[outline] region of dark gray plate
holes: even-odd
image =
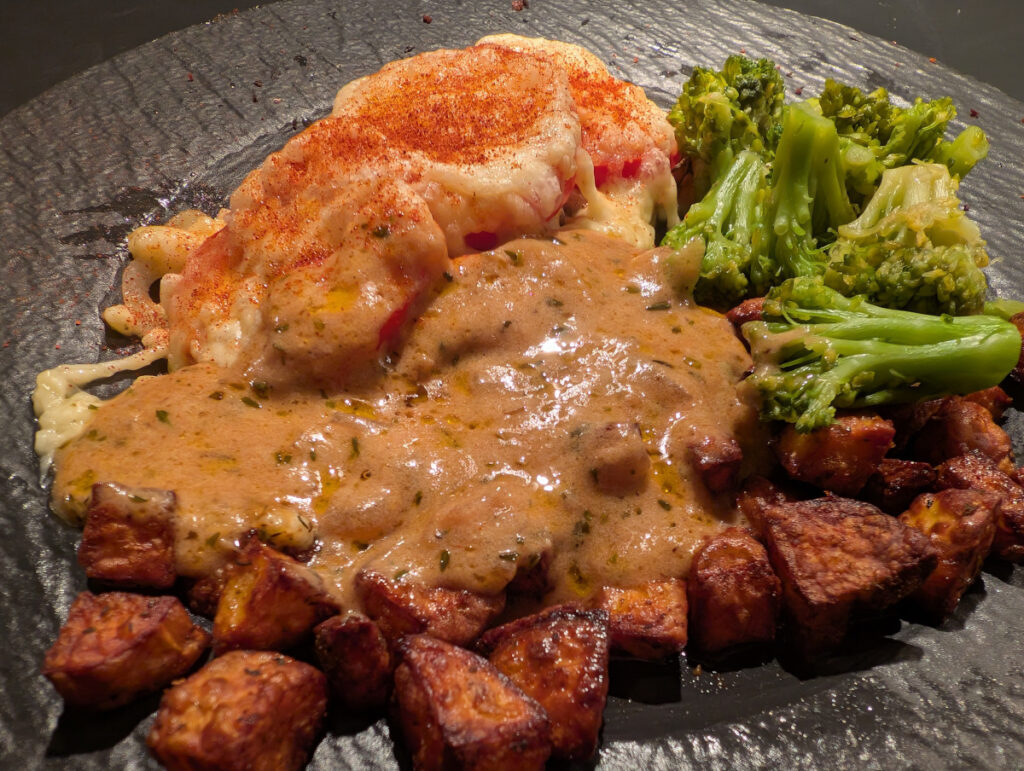
[[[585,44],[665,106],[670,103],[692,64],[718,64],[729,52],[774,57],[795,89],[815,91],[828,74],[864,86],[884,85],[897,97],[952,95],[965,118],[972,109],[992,140],[992,154],[961,191],[1000,261],[991,269],[993,287],[1002,295],[1024,286],[1024,273],[1014,257],[1024,234],[1023,104],[904,49],[822,20],[746,2],[535,2],[518,14],[507,1],[442,3],[300,0],[279,3],[165,37],[67,81],[0,121],[0,248],[3,264],[0,366],[7,444],[1,452],[3,529],[0,539],[0,626],[6,639],[0,662],[0,767],[107,768],[154,767],[142,744],[157,699],[104,716],[69,714],[37,671],[73,596],[86,585],[73,560],[77,534],[48,514],[31,446],[34,425],[28,398],[37,371],[61,363],[113,356],[107,348],[128,343],[107,337],[97,311],[115,298],[117,273],[126,256],[121,241],[129,229],[193,205],[213,211],[245,173],[308,121],[325,114],[338,86],[395,58],[442,46],[462,46],[489,32],[509,31],[564,39]],[[890,638],[868,638],[811,673],[772,663],[720,672],[617,664],[598,765],[608,768],[904,768],[1019,768],[1024,762],[1024,673],[1018,659],[1024,627],[1024,579],[1006,570],[985,573],[983,589],[970,593],[955,618],[939,629],[904,623]],[[385,722],[366,725],[336,720],[314,759],[315,768],[393,766],[398,763]]]

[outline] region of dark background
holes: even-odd
[[[242,0],[33,0],[0,0],[0,116],[73,74],[169,32],[208,21],[221,14],[258,5]],[[767,0],[770,4],[824,17],[908,47],[957,70],[994,85],[1018,99],[1024,99],[1024,4],[1019,0]],[[425,14],[434,6],[461,4],[458,0],[423,1]],[[533,12],[543,12],[544,0],[531,0]]]

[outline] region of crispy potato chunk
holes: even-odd
[[[337,606],[326,596],[321,579],[304,565],[256,540],[251,540],[243,549],[229,573],[219,600],[213,626],[214,649],[218,654],[235,649],[281,650],[296,644],[309,634],[317,623],[338,611]]]
[[[367,617],[356,614],[335,615],[317,626],[314,631],[317,658],[326,675],[334,698],[353,711],[369,711],[382,708],[386,703],[391,684],[392,663],[386,640],[377,625]]]
[[[213,660],[195,674],[166,691],[146,741],[154,756],[171,771],[191,771],[195,769],[215,769],[219,771],[288,771],[302,768],[319,733],[327,707],[326,681],[323,674],[313,667],[278,653],[251,651],[233,651]]]
[[[914,606],[936,621],[941,621],[952,613],[966,589],[974,582],[991,547],[995,532],[1000,499],[996,493],[950,488],[937,493],[926,493],[919,496],[899,518],[901,522],[927,535],[939,554],[938,566],[909,597]]]
[[[936,465],[954,457],[977,452],[989,458],[1003,471],[1008,474],[1014,473],[1012,444],[1008,435],[995,423],[989,410],[980,404],[960,397],[947,397],[940,408],[917,434],[912,444],[912,452],[915,457]]]
[[[548,720],[542,708],[485,659],[473,653],[427,635],[417,634],[402,639],[396,647],[400,660],[394,675],[394,699],[397,722],[413,756],[413,767],[423,771],[452,768],[494,771],[543,768],[551,752]]]
[[[596,751],[608,689],[609,638],[607,613],[599,610],[587,610],[566,606],[556,606],[531,616],[521,618],[485,633],[477,645],[493,665],[545,709],[550,720],[553,756],[573,760],[586,760]]]
[[[125,704],[142,694],[158,690],[190,669],[209,644],[209,635],[193,623],[183,605],[174,597],[150,597],[118,592],[96,595],[84,591],[75,600],[57,639],[44,658],[43,672],[68,704],[108,709]]]
[[[216,613],[218,605],[232,565],[226,564],[219,567],[210,573],[195,579],[185,579],[185,600],[192,611],[204,617],[212,619]]]
[[[93,485],[81,543],[78,550],[78,560],[89,578],[125,587],[170,588],[176,580],[174,546],[174,514],[177,502],[173,492],[147,488],[130,488],[111,483],[101,483]]]
[[[475,640],[491,621],[505,608],[505,593],[486,596],[467,591],[438,587],[429,587],[411,582],[393,581],[372,570],[365,570],[356,576],[355,585],[365,613],[376,621],[386,639],[393,643],[406,635],[426,633],[456,645],[467,645]]]
[[[938,467],[936,486],[940,489],[952,488],[981,490],[996,493],[1000,498],[1000,506],[996,521],[996,531],[992,547],[993,552],[1001,558],[1013,562],[1024,562],[1024,490],[1007,474],[1000,470],[991,459],[976,453],[950,459]]]
[[[1002,418],[1007,408],[1012,405],[1013,400],[1000,386],[994,386],[984,390],[965,395],[963,398],[969,401],[980,405],[988,411],[994,420],[998,421]]]
[[[742,449],[735,439],[728,437],[719,437],[709,436],[689,447],[690,462],[708,488],[713,492],[722,492],[734,487],[743,459]]]
[[[892,445],[895,432],[892,422],[876,415],[860,414],[838,415],[833,425],[800,434],[791,423],[783,428],[775,446],[776,453],[782,465],[792,478],[812,484],[840,495],[853,495],[860,491],[871,475],[876,472],[882,459]]]
[[[883,458],[876,472],[869,479],[862,491],[860,497],[877,506],[890,515],[896,516],[905,511],[916,497],[933,486],[937,476],[935,469],[929,463],[891,458]]]
[[[658,660],[683,651],[687,642],[687,595],[685,582],[681,578],[651,581],[641,586],[632,588],[604,587],[593,600],[593,606],[608,612],[611,645],[613,650],[647,660]]]
[[[710,652],[719,652],[738,645],[759,642],[769,642],[774,639],[781,592],[779,580],[773,572],[764,547],[746,530],[733,527],[706,541],[695,554],[687,584],[689,605],[689,641],[698,649]]]
[[[784,607],[798,628],[799,642],[808,653],[835,645],[844,638],[852,613],[862,610],[879,610],[896,602],[915,590],[937,564],[937,554],[924,535],[866,503],[831,496],[823,498],[773,506],[765,514],[765,536],[770,561],[782,584]]]
[[[736,496],[736,509],[748,521],[755,536],[760,539],[764,522],[764,513],[771,506],[796,499],[781,487],[764,477],[755,475],[746,478]]]

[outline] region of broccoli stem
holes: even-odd
[[[828,236],[829,232],[854,219],[855,213],[847,196],[839,147],[839,138],[834,124],[804,102],[788,106],[773,166],[770,198],[772,213],[772,231],[774,238],[771,251],[780,266],[784,277],[810,276],[823,273],[825,263],[816,240]]]
[[[863,297],[847,298],[811,278],[789,280],[770,292],[765,305],[765,316],[771,320],[744,324],[743,333],[750,345],[755,367],[747,383],[760,395],[762,419],[792,421],[801,432],[832,424],[836,408],[862,407],[904,402],[951,393],[968,393],[999,384],[1014,367],[1021,352],[1021,336],[1014,325],[996,316],[935,316],[883,308],[868,303]]]

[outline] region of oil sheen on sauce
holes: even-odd
[[[365,566],[398,579],[486,592],[500,592],[517,571],[542,559],[550,564],[548,602],[582,599],[606,585],[624,586],[687,573],[692,553],[704,537],[734,522],[729,497],[711,495],[688,463],[689,448],[703,440],[735,437],[743,446],[745,470],[758,469],[765,451],[754,408],[735,388],[751,361],[725,318],[676,295],[663,277],[666,250],[642,251],[596,232],[572,231],[551,239],[514,241],[494,251],[456,258],[431,304],[413,326],[401,351],[383,360],[377,376],[344,392],[275,388],[244,373],[199,363],[162,376],[143,378],[96,411],[86,433],[58,451],[53,506],[66,517],[81,518],[93,482],[107,481],[173,490],[178,496],[177,554],[179,573],[199,577],[229,559],[249,531],[277,548],[312,554],[309,563],[343,607],[356,608],[352,579]],[[696,259],[676,271],[695,275]]]

